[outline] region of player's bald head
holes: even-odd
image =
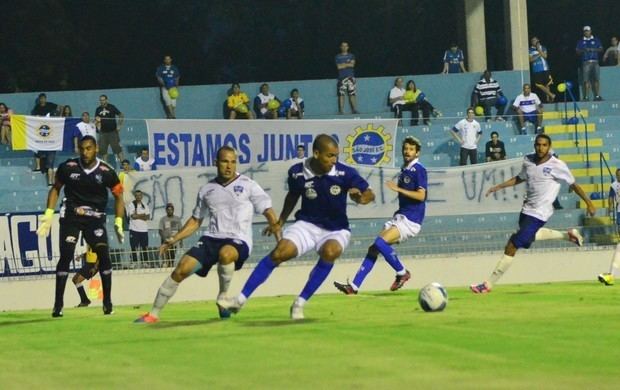
[[[313,143],[313,151],[323,152],[328,148],[332,146],[338,147],[338,144],[334,138],[326,134],[319,134],[315,139]]]
[[[224,153],[229,152],[233,153],[236,157],[236,150],[233,148],[227,145],[223,145],[225,146],[220,147],[217,152],[217,159],[220,160],[221,160]]]

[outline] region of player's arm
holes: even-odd
[[[163,253],[162,248],[172,246],[178,242],[190,236],[196,232],[200,227],[203,220],[192,216],[186,221],[181,230],[172,236],[165,240],[164,244],[160,248],[160,254]]]
[[[485,196],[489,196],[490,194],[498,191],[504,188],[511,187],[519,184],[523,182],[525,180],[517,176],[514,177],[504,182],[492,187],[486,192]]]
[[[364,205],[374,201],[375,195],[371,188],[367,188],[366,190],[362,192],[357,188],[351,188],[348,192],[351,200],[358,204]]]
[[[450,131],[451,135],[459,144],[460,145],[462,145],[463,141],[462,138],[458,135],[458,131],[457,127],[453,127],[452,131]]]
[[[56,175],[56,179],[54,184],[49,190],[47,199],[46,210],[44,214],[41,219],[41,224],[37,230],[37,234],[42,237],[47,237],[51,228],[54,213],[54,209],[58,200],[60,191],[63,185],[63,183],[58,179],[58,175]]]
[[[119,182],[110,189],[114,197],[115,205],[114,204],[115,212],[115,223],[114,221],[116,235],[119,242],[122,243],[124,240],[123,222],[123,218],[125,214],[125,207],[123,199],[123,189],[122,184]]]
[[[572,190],[585,202],[586,202],[587,208],[587,214],[591,216],[594,216],[596,212],[596,208],[590,199],[585,193],[579,184],[575,183],[573,183],[568,187]]]
[[[299,198],[300,198],[301,194],[289,191],[286,196],[284,201],[282,210],[280,216],[278,220],[278,224],[282,227],[285,223],[297,203]]]
[[[269,208],[262,212],[267,221],[268,225],[263,231],[263,235],[274,235],[277,242],[282,238],[281,231],[281,225],[275,212],[273,208]]]
[[[396,182],[390,180],[386,182],[386,186],[391,190],[403,195],[409,198],[419,201],[424,201],[426,198],[426,189],[422,187],[415,190],[408,190],[398,186]]]
[[[609,192],[608,199],[608,214],[611,215],[615,209],[615,192],[613,188],[614,187],[611,187]]]

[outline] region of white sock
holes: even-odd
[[[616,248],[613,255],[611,265],[610,263],[610,268],[609,273],[613,275],[615,270],[620,269],[620,243],[616,245]]]
[[[159,317],[160,312],[167,303],[170,298],[174,295],[180,283],[174,281],[169,275],[164,281],[160,287],[157,294],[151,310],[150,314],[155,317]]]
[[[503,275],[509,268],[515,256],[508,256],[505,253],[497,264],[491,275],[487,281],[488,287],[492,287]]]
[[[300,306],[303,307],[307,301],[303,298],[298,296],[294,302],[295,307],[296,306]]]
[[[225,296],[229,289],[230,284],[232,280],[235,269],[235,263],[230,263],[225,265],[218,262],[217,272],[218,270],[219,284],[219,296]]]
[[[247,300],[247,297],[242,293],[240,293],[237,297],[236,299],[240,306],[244,305]]]
[[[535,241],[550,240],[569,240],[568,233],[556,230],[545,228],[540,228],[537,232],[535,236]]]

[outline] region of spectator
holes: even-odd
[[[4,103],[0,103],[0,139],[1,143],[11,146],[12,140],[10,116],[13,114],[12,110],[8,108],[8,106]]]
[[[233,83],[231,89],[232,87],[232,92],[227,101],[227,106],[230,110],[229,119],[254,119],[254,115],[248,106],[249,100],[248,95],[241,91],[239,83]]]
[[[154,158],[150,157],[148,147],[142,147],[140,155],[136,159],[134,165],[134,169],[137,171],[153,171],[157,169]]]
[[[499,139],[499,135],[495,130],[491,134],[491,140],[486,143],[485,148],[485,154],[486,162],[497,161],[506,159],[506,153],[504,143]]]
[[[535,36],[531,38],[531,45],[529,49],[529,59],[531,67],[532,76],[532,80],[535,86],[545,94],[546,100],[548,102],[554,102],[556,95],[551,92],[550,87],[553,83],[553,80],[550,74],[550,68],[547,59],[547,51],[546,47],[542,46],[538,38]]]
[[[614,36],[611,39],[611,45],[605,52],[603,56],[603,64],[606,66],[616,66],[620,65],[620,58],[619,54],[620,48],[618,37]]]
[[[462,50],[457,47],[459,46],[455,43],[450,44],[450,49],[445,51],[443,59],[444,64],[442,72],[443,74],[454,73],[465,73],[467,72],[464,65],[464,55]]]
[[[31,115],[38,116],[44,116],[48,117],[53,116],[58,116],[62,109],[61,107],[54,103],[47,101],[47,97],[45,93],[40,93],[37,98],[37,102],[31,112]],[[47,173],[47,166],[49,162],[49,156],[44,152],[34,151],[34,161],[33,172],[40,171],[43,173]],[[42,166],[42,163],[45,163],[45,166]],[[41,160],[45,159],[45,161]]]
[[[119,176],[119,180],[124,186],[125,179],[127,174],[128,174],[134,170],[129,160],[126,159],[121,162],[121,167],[122,169],[118,176]]]
[[[353,114],[358,114],[356,98],[356,81],[354,73],[354,69],[356,64],[355,55],[349,52],[349,44],[343,41],[340,45],[340,53],[335,56],[335,62],[338,72],[337,92],[338,96],[338,106],[339,114],[344,114],[344,106],[345,94],[349,96],[349,101],[351,108]]]
[[[305,105],[303,98],[301,98],[299,92],[297,88],[291,90],[290,97],[283,102],[282,107],[284,111],[284,116],[288,119],[296,118],[297,119],[303,119],[304,115]]]
[[[170,55],[164,55],[163,62],[156,70],[156,76],[160,89],[160,94],[165,106],[166,116],[169,119],[176,119],[175,109],[176,110],[177,101],[176,97],[171,96],[170,91],[171,88],[179,88],[180,73],[178,67],[172,64],[172,59]]]
[[[581,61],[581,72],[583,83],[583,98],[585,101],[589,100],[590,89],[593,88],[594,98],[595,101],[601,101],[599,78],[600,74],[599,59],[599,53],[602,52],[603,48],[600,40],[592,35],[590,26],[583,26],[583,38],[577,42],[576,51]]]
[[[423,120],[424,125],[430,125],[430,114],[434,117],[438,117],[442,115],[439,111],[435,109],[422,91],[418,88],[413,80],[409,80],[406,85],[405,95],[403,96],[406,104],[411,104],[412,118],[412,125],[414,126],[418,125],[419,114],[419,110],[422,110]]]
[[[467,114],[466,118],[459,121],[453,128],[451,134],[456,141],[460,144],[460,158],[459,165],[463,166],[467,164],[468,156],[471,164],[477,164],[477,145],[482,133],[480,124],[474,118],[475,113],[473,107],[469,107],[467,110]]]
[[[533,123],[536,128],[536,134],[539,134],[543,132],[542,124],[543,118],[543,106],[538,96],[533,91],[532,93],[530,84],[523,84],[523,93],[517,96],[513,104],[513,108],[517,113],[517,117],[519,122],[520,134],[527,134],[527,129],[524,122],[528,121]]]
[[[405,90],[403,87],[403,78],[397,77],[394,82],[394,87],[390,91],[388,97],[388,102],[391,108],[394,113],[395,118],[402,118],[403,111],[411,111],[413,116],[414,107],[415,103],[412,101],[406,102],[404,98]],[[412,125],[417,126],[417,116],[414,124],[413,117],[412,120]],[[416,113],[417,115],[417,108]],[[402,126],[402,120],[401,123]]]
[[[95,114],[96,122],[100,131],[99,144],[99,150],[98,154],[100,159],[105,159],[108,153],[108,147],[111,147],[119,162],[124,159],[121,144],[120,146],[120,130],[124,121],[124,115],[113,105],[108,102],[108,97],[104,94],[99,97],[100,106],[96,108]]]
[[[73,117],[71,105],[66,105],[64,107],[63,105],[61,117],[69,118]]]
[[[126,207],[126,211],[129,222],[129,228],[132,263],[134,266],[138,263],[137,256],[137,252],[140,251],[140,255],[143,265],[145,265],[148,259],[147,248],[148,250],[148,226],[147,222],[150,218],[150,208],[142,202],[143,196],[142,192],[139,189],[133,192],[135,200],[129,203]]]
[[[80,132],[82,138],[83,137],[87,135],[88,135],[92,136],[96,138],[97,131],[95,125],[91,122],[90,117],[88,112],[83,112],[81,116],[81,122],[80,122],[76,125]]]
[[[180,217],[174,215],[174,205],[171,203],[167,203],[166,208],[166,215],[160,219],[159,226],[159,232],[162,246],[166,241],[167,239],[172,237],[182,229],[182,222]],[[167,249],[163,254],[164,260],[162,267],[169,267],[173,266],[173,263],[176,256],[176,248],[182,245],[182,240],[173,245],[169,245]]]
[[[306,154],[305,145],[303,144],[298,144],[296,148],[296,157],[290,160],[291,164],[293,165],[297,163],[301,162],[306,158]]]
[[[486,122],[489,121],[492,115],[491,108],[496,107],[496,121],[506,121],[503,117],[505,108],[507,104],[507,100],[504,96],[499,83],[491,77],[491,71],[485,70],[482,77],[476,85],[473,92],[472,106],[479,106],[483,107]]]
[[[280,104],[280,100],[273,94],[269,92],[269,86],[267,83],[263,83],[260,87],[260,91],[258,95],[254,98],[253,106],[257,119],[277,119],[278,113],[277,109],[279,108]],[[274,103],[270,103],[273,101],[277,101],[277,105]]]

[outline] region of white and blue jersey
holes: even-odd
[[[177,86],[180,75],[179,69],[174,65],[170,65],[168,66],[164,65],[160,65],[156,71],[156,77],[162,79],[166,88],[171,88]]]
[[[461,73],[460,62],[464,62],[464,56],[463,51],[459,49],[455,53],[451,50],[446,50],[444,54],[443,61],[444,63],[448,63],[448,73]]]
[[[427,190],[427,172],[424,166],[416,159],[402,169],[398,178],[398,187],[402,188],[406,190],[415,191],[419,189]],[[422,224],[425,216],[425,200],[422,201],[416,200],[399,193],[398,197],[399,205],[399,209],[394,213],[403,215],[409,220],[420,225]]]
[[[533,73],[537,73],[551,70],[550,69],[548,63],[546,59],[542,57],[541,53],[546,53],[547,51],[546,47],[541,46],[541,52],[539,52],[537,48],[532,45],[529,49],[529,56],[534,57],[539,56],[531,63],[532,71]]]
[[[578,50],[584,50],[581,54],[581,61],[584,62],[590,61],[594,61],[598,62],[599,56],[599,51],[586,51],[586,49],[603,49],[601,42],[598,38],[592,36],[589,38],[584,37],[578,41],[576,48]]]
[[[288,172],[288,182],[289,192],[302,197],[301,208],[295,215],[296,220],[306,221],[327,230],[332,231],[345,229],[349,230],[349,224],[346,209],[348,191],[352,188],[356,188],[363,192],[369,188],[368,182],[360,176],[358,172],[353,168],[337,162],[328,173],[318,176],[314,174],[309,165],[311,159],[305,159],[304,161],[293,165]]]

